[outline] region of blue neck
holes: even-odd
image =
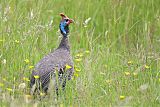
[[[69,32],[69,28],[66,24],[65,22],[61,22],[59,27],[60,27],[61,34],[65,37],[67,37],[67,36]]]

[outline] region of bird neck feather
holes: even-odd
[[[68,36],[63,36],[63,38],[62,38],[58,48],[63,48],[68,50],[69,51],[70,51],[69,40],[68,41]]]

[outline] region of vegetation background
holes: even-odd
[[[100,107],[109,106],[114,107],[118,106],[149,107],[156,107],[160,106],[160,35],[160,0],[0,0],[0,107],[14,106],[18,107],[37,106],[41,106],[48,107],[52,106],[67,107],[69,106],[74,107],[92,107],[90,106]],[[58,14],[62,12],[65,13],[71,18],[75,19],[75,24],[70,25],[70,41],[72,54],[74,58],[76,71],[72,80],[68,82],[65,93],[63,91],[57,100],[53,91],[46,97],[42,99],[35,99],[29,95],[29,76],[36,63],[45,55],[58,46],[60,40],[59,25],[61,18]]]

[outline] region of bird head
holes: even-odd
[[[69,32],[69,27],[70,23],[73,23],[74,22],[73,19],[68,18],[67,16],[62,13],[60,13],[60,15],[62,18],[61,23],[60,21],[60,26],[59,26],[61,33],[63,36],[67,36]]]

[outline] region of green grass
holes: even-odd
[[[160,60],[159,62],[160,54],[160,46],[159,48],[160,40],[160,1],[158,0],[78,0],[4,0],[0,0],[0,106],[4,107],[9,106],[42,106],[46,107],[55,106],[66,107],[70,106],[75,107],[89,107],[93,106],[98,107],[109,107],[121,106],[146,107],[160,107]],[[73,57],[80,53],[83,54],[81,63],[75,61],[75,65],[82,71],[76,72],[79,76],[67,83],[66,91],[61,93],[60,98],[56,101],[54,92],[52,93],[42,100],[34,99],[29,100],[31,99],[26,96],[30,93],[27,85],[24,89],[19,88],[19,85],[23,83],[28,84],[28,82],[23,80],[23,77],[29,77],[32,71],[28,66],[33,66],[45,55],[58,46],[60,40],[58,31],[60,18],[59,13],[65,12],[69,17],[75,19],[75,24],[70,25],[70,37],[71,51]],[[91,19],[85,27],[83,23],[90,17]],[[24,60],[28,58],[30,62],[26,64]],[[124,96],[124,98],[120,98],[120,96]],[[86,53],[87,50],[91,52]],[[146,64],[149,68],[145,67]]]

